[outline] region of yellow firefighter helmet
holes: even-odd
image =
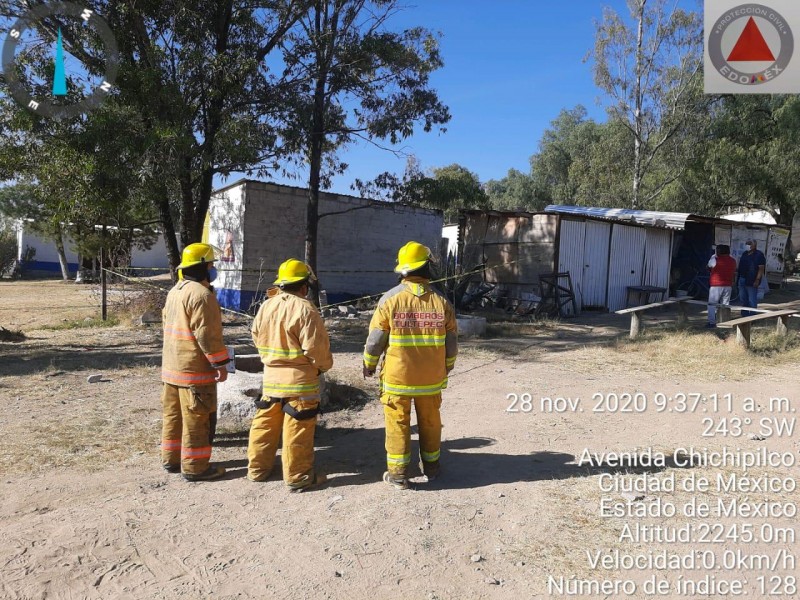
[[[431,260],[431,252],[429,248],[417,242],[410,241],[399,250],[397,260],[397,265],[394,270],[397,273],[405,275],[422,267]]]
[[[306,263],[296,259],[289,259],[280,265],[277,278],[274,282],[274,285],[282,286],[302,281],[311,277],[311,270]]]
[[[185,247],[182,254],[182,260],[177,269],[179,270],[200,264],[212,262],[216,260],[216,255],[218,251],[215,247],[204,243],[194,243]]]

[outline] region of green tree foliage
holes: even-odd
[[[183,245],[200,240],[215,176],[240,171],[262,174],[277,169],[282,150],[277,126],[288,103],[294,96],[292,85],[275,77],[267,60],[311,4],[311,0],[267,0],[255,2],[240,0],[135,0],[94,0],[83,4],[107,20],[117,39],[121,60],[116,90],[105,104],[127,119],[107,121],[101,110],[75,120],[74,125],[87,130],[100,129],[119,146],[108,158],[110,163],[101,169],[113,178],[122,170],[137,179],[123,186],[138,198],[145,198],[160,217],[173,267],[180,261],[178,239]],[[6,102],[9,111],[1,126],[13,134],[4,140],[7,145],[41,146],[53,142],[46,134],[49,124]],[[99,74],[102,62],[95,47],[72,43],[75,24],[49,19],[42,34],[52,39],[60,26],[69,52],[79,56]],[[25,12],[28,2],[10,0],[1,6],[6,22]],[[29,62],[42,79],[47,79],[47,67],[33,56]],[[26,167],[20,161],[4,171],[6,178],[17,177]],[[86,196],[86,202],[74,204],[91,215],[93,198]],[[103,193],[98,202],[120,201],[119,196]],[[69,81],[70,94],[80,94],[79,82]],[[107,217],[111,212],[107,205],[98,211]]]
[[[671,152],[671,147],[685,130],[690,128],[705,101],[701,90],[703,46],[702,19],[700,14],[683,10],[670,0],[627,0],[629,17],[624,17],[611,8],[605,8],[602,19],[596,26],[593,70],[596,83],[609,99],[609,120],[623,124],[627,128],[632,148],[632,160],[627,164],[631,183],[628,203],[634,208],[648,207],[667,185],[678,178],[684,165],[673,161],[674,170],[661,172],[657,181],[647,182],[647,178],[655,170],[658,157]]]
[[[437,37],[425,28],[417,27],[397,32],[389,29],[388,21],[400,7],[398,0],[316,0],[309,11],[300,19],[298,28],[289,33],[284,48],[285,80],[299,83],[284,133],[287,143],[308,165],[309,198],[306,225],[305,259],[315,270],[317,258],[317,230],[320,189],[327,187],[333,174],[342,172],[347,166],[338,160],[336,151],[344,145],[357,139],[370,141],[385,140],[395,144],[411,135],[417,125],[427,132],[451,119],[449,112],[430,85],[430,75],[442,66]]]
[[[545,187],[539,185],[531,175],[512,168],[505,177],[499,180],[489,180],[485,186],[489,204],[492,209],[503,211],[518,211],[535,212],[543,209],[550,201],[550,196]]]
[[[403,177],[399,178],[394,174],[386,172],[368,182],[356,181],[353,187],[364,197],[386,201],[417,205],[443,211],[445,221],[454,220],[460,210],[485,209],[491,208],[489,198],[476,173],[458,164],[435,168],[428,172],[423,171],[417,159],[411,155],[408,160]]]
[[[668,198],[672,206],[713,214],[745,209],[766,210],[779,223],[790,226],[800,206],[800,147],[797,142],[800,137],[800,100],[796,96],[780,95],[740,95],[722,97],[710,114],[705,137],[695,151],[691,167],[669,191]]]

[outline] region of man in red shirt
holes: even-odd
[[[729,245],[716,245],[716,255],[711,257],[708,263],[708,267],[710,271],[710,283],[707,328],[716,328],[716,304],[730,305],[732,287],[736,270],[736,260],[730,256]]]

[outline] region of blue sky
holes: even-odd
[[[594,43],[594,20],[600,18],[605,5],[625,12],[625,0],[602,2],[583,0],[561,2],[530,0],[428,0],[418,1],[394,18],[394,29],[420,25],[442,33],[441,48],[445,66],[433,75],[433,85],[451,110],[452,118],[444,134],[419,132],[401,145],[405,152],[416,155],[425,169],[458,163],[477,173],[482,181],[503,177],[511,167],[527,172],[529,156],[535,152],[541,135],[561,109],[583,104],[594,118],[603,119],[605,112],[596,102],[600,94],[593,82],[590,64],[582,61]],[[383,171],[404,172],[405,160],[365,143],[350,147],[342,156],[351,165],[346,174],[334,179],[332,191],[351,195],[350,185],[355,178],[370,179]],[[287,183],[304,187],[305,180],[283,180]]]

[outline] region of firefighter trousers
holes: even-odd
[[[385,426],[386,433],[385,444],[387,455],[387,470],[395,479],[405,479],[408,475],[408,468],[411,461],[410,421],[411,415],[412,397],[381,394],[381,402],[384,406]],[[440,412],[442,398],[440,394],[413,398],[413,404],[416,411],[420,445],[421,469],[426,476],[436,476],[439,472],[439,466],[442,426]]]
[[[253,419],[249,436],[248,453],[248,479],[255,481],[264,481],[270,476],[281,436],[283,440],[281,458],[284,482],[291,488],[302,488],[312,484],[315,478],[314,465],[314,436],[318,416],[299,420],[283,412],[281,400],[264,409],[258,409]],[[297,411],[313,410],[319,408],[319,398],[303,399],[296,397],[282,399]]]
[[[199,475],[208,469],[212,448],[212,421],[216,421],[217,397],[216,384],[185,388],[163,383],[162,392],[162,435],[161,458],[165,466],[181,465],[181,470],[184,474]]]

